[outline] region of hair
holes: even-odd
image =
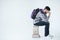
[[[51,10],[49,6],[47,6],[43,9],[47,9],[49,12]]]

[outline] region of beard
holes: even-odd
[[[43,12],[46,14],[47,14],[47,12]]]

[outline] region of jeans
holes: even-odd
[[[45,26],[45,36],[48,36],[49,34],[49,27],[50,23],[48,22],[41,21],[33,25],[40,26],[46,25]]]

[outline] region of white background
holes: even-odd
[[[54,35],[54,38],[52,39],[51,40],[60,40],[60,17],[59,19],[60,15],[60,2],[59,4],[60,1],[58,0],[0,0],[0,40],[50,40],[47,36],[47,38],[43,37],[34,39],[36,38],[32,38],[32,34],[33,20],[31,18],[31,13],[33,9],[38,8],[44,8],[46,6],[50,6],[51,10],[51,16],[49,20],[50,22],[50,34]],[[44,35],[44,27],[40,27],[40,32],[41,36]]]

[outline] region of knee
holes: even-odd
[[[49,21],[48,23],[47,21],[46,25],[50,25]]]

